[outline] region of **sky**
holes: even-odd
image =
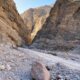
[[[17,9],[20,14],[24,12],[26,10],[30,8],[33,8],[46,5],[53,4],[54,4],[56,0],[14,0],[16,4]]]

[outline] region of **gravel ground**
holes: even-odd
[[[56,78],[59,74],[60,75],[62,80],[80,80],[80,71],[76,70],[73,70],[68,68],[62,64],[58,63],[54,66],[54,68],[50,71],[51,73],[51,80],[56,80]],[[55,78],[55,76],[56,76],[56,77]]]
[[[67,76],[67,80],[80,80],[80,55],[78,55],[78,62],[71,59],[72,60],[68,59],[70,60],[63,58],[62,58],[55,56],[49,54],[41,53],[27,49],[22,48],[18,47],[20,48],[15,48],[14,46],[14,48],[9,45],[0,44],[0,80],[32,80],[31,77],[31,73],[30,75],[32,65],[34,62],[35,61],[40,61],[44,63],[50,70],[51,76],[51,80],[56,80],[54,79],[58,76],[56,75],[60,75],[62,78],[62,80],[66,80],[65,79]]]

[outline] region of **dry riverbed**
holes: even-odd
[[[1,44],[0,47],[0,80],[32,80],[31,75],[31,69],[32,65],[35,61],[39,61],[45,64],[49,69],[51,76],[51,80],[56,80],[54,79],[58,76],[56,75],[60,75],[62,78],[62,80],[80,80],[80,56],[78,53],[77,56],[74,54],[72,56],[72,52],[69,57],[70,58],[60,57],[63,55],[57,56],[52,56],[54,55],[39,52],[28,49],[23,48],[19,47],[17,48],[7,45]],[[75,59],[72,59],[73,58]]]

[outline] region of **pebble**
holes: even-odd
[[[63,80],[63,78],[59,73],[56,78],[56,80]]]
[[[6,67],[4,65],[0,64],[0,70],[4,70]]]
[[[7,70],[11,70],[11,67],[8,63],[6,66]]]

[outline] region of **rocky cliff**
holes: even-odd
[[[49,6],[47,5],[45,6],[44,6],[36,8],[32,8],[26,11],[22,14],[21,15],[21,16],[23,19],[28,28],[31,33],[31,35],[29,36],[31,36],[29,40],[29,43],[32,43],[32,41],[36,35],[38,31],[42,28],[42,26],[44,23],[46,19],[49,15],[50,10],[52,6],[53,5]]]
[[[4,42],[5,43],[9,42],[17,45],[21,45],[24,41],[24,40],[28,39],[27,38],[28,31],[24,23],[17,10],[16,9],[15,2],[14,4],[13,0],[0,0],[0,43]]]
[[[36,38],[32,46],[32,47],[36,46],[34,47],[41,49],[54,50],[58,49],[62,50],[60,49],[66,50],[71,49],[77,45],[74,44],[80,43],[80,0],[57,0],[53,8],[51,9],[50,14],[42,28],[36,37]]]

